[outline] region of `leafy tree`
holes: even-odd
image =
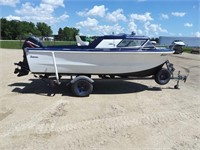
[[[7,39],[9,40],[14,39],[12,40],[19,39],[24,38],[24,37],[32,35],[41,36],[48,36],[52,34],[52,32],[51,27],[44,23],[37,23],[37,26],[35,26],[35,24],[31,22],[22,21],[14,20],[9,21],[4,18],[2,18],[0,19],[1,25],[1,36],[3,39]]]
[[[36,27],[37,27],[38,30],[41,34],[41,36],[48,36],[52,35],[52,31],[50,26],[49,26],[45,23],[39,23],[41,22],[37,23]]]
[[[75,36],[79,34],[79,30],[75,28],[65,27],[62,29],[63,28],[59,28],[58,32],[58,36],[59,40],[75,41],[73,40],[75,40]]]
[[[10,27],[9,23],[5,18],[1,18],[1,37],[5,38],[6,39],[12,39]]]
[[[59,28],[58,33],[58,40],[63,40],[64,38],[63,32],[62,28]]]
[[[39,22],[35,25],[34,23],[30,22],[14,20],[9,21],[4,18],[2,18],[0,19],[1,31],[1,38],[4,39],[10,40],[23,39],[30,35],[41,36],[48,36],[52,35],[52,31],[50,26],[49,26],[45,23]],[[79,34],[79,30],[75,28],[66,27],[64,28],[59,28],[58,32],[58,36],[57,36],[59,40],[63,40],[74,41],[75,39],[75,35],[77,35]]]

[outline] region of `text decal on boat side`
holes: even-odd
[[[31,55],[30,58],[38,58],[38,56],[35,56]]]

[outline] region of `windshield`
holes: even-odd
[[[154,49],[155,49],[155,46],[151,43],[153,42],[149,41],[146,43],[145,44],[143,48],[144,49],[151,49],[149,48]]]
[[[117,46],[118,47],[140,47],[144,44],[146,40],[141,39],[143,40],[133,39],[125,39],[121,41]]]

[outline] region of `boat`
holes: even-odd
[[[79,85],[78,81],[87,82],[83,84],[92,84],[93,80],[91,79],[91,75],[97,75],[102,78],[113,78],[117,77],[120,78],[141,77],[154,76],[157,83],[163,85],[168,83],[171,78],[173,74],[174,69],[172,64],[168,60],[168,55],[173,54],[175,50],[169,49],[161,49],[157,48],[153,45],[148,37],[144,36],[137,36],[133,34],[121,34],[117,35],[106,35],[97,37],[92,43],[86,43],[81,40],[79,36],[76,36],[77,44],[75,45],[53,46],[45,46],[35,37],[30,37],[26,39],[23,45],[23,61],[15,64],[19,67],[15,69],[15,73],[19,76],[23,76],[31,72],[45,78],[54,75],[58,84],[60,81],[60,77],[67,75],[76,77],[70,83],[75,86],[73,91],[77,96],[88,96],[91,92],[92,89],[90,87],[90,93],[86,92],[82,92],[83,94],[81,95],[80,89],[78,90],[76,89]],[[82,86],[82,90],[87,87],[89,87],[92,85]],[[162,68],[166,64],[167,68]]]
[[[183,52],[183,48],[185,45],[185,43],[183,41],[179,40],[174,40],[169,47],[169,48],[174,50],[174,54],[182,54]]]

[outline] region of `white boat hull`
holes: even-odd
[[[31,72],[36,73],[48,74],[49,73],[55,73],[55,67],[53,58],[53,54],[55,57],[55,61],[57,68],[58,73],[61,74],[116,74],[126,74],[130,73],[139,72],[155,68],[163,64],[167,61],[167,55],[170,52],[161,52],[163,53],[157,52],[93,52],[85,51],[87,52],[79,51],[58,51],[36,50],[26,50],[26,54],[29,66]]]

